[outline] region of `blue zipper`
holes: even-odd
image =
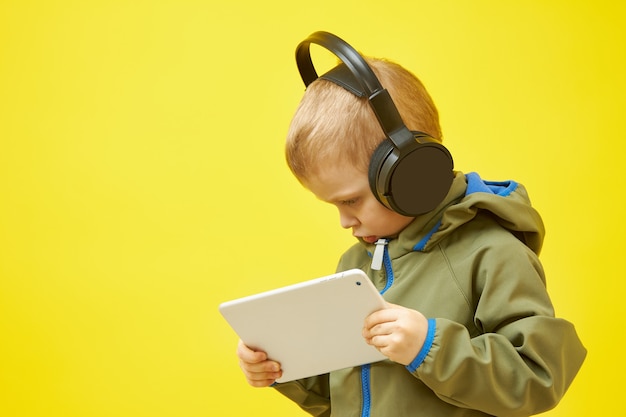
[[[371,364],[361,366],[361,383],[363,402],[362,404],[361,417],[370,417],[371,409],[371,386],[370,382],[371,370]],[[385,242],[383,257],[383,262],[385,269],[387,278],[385,287],[379,292],[383,294],[393,285],[394,277],[391,262],[386,244]]]
[[[362,406],[361,417],[369,417],[370,415],[371,400],[370,381],[370,375],[371,365],[367,364],[361,367],[361,377],[362,389],[363,401]]]
[[[393,284],[394,280],[394,276],[391,263],[391,261],[386,245],[385,247],[383,259],[383,263],[385,268],[387,282],[386,280],[386,286],[380,292],[380,294],[385,294],[385,293]]]

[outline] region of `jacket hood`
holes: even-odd
[[[395,238],[388,243],[392,258],[413,250],[427,252],[453,232],[479,215],[488,215],[511,232],[537,254],[540,253],[545,233],[544,225],[539,214],[532,206],[524,186],[514,181],[485,181],[476,173],[464,174],[456,171],[454,180],[446,199],[434,210],[418,217]],[[375,245],[368,245],[370,250]]]

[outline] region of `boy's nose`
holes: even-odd
[[[358,219],[354,216],[348,215],[344,213],[340,213],[340,223],[342,228],[347,229],[351,228],[358,225],[359,223]]]

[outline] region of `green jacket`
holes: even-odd
[[[538,258],[544,234],[541,218],[531,206],[524,187],[516,182],[485,182],[475,173],[464,175],[458,172],[446,200],[434,211],[418,217],[386,246],[381,271],[372,270],[370,266],[374,246],[361,241],[346,252],[339,261],[338,270],[359,268],[365,271],[388,301],[422,312],[429,320],[429,333],[424,347],[414,362],[407,367],[389,360],[274,386],[313,416],[359,417],[406,416],[528,416],[553,408],[563,396],[583,362],[586,353],[571,323],[556,317],[545,286],[544,272]]]

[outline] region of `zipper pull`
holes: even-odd
[[[382,266],[384,254],[384,249],[388,242],[387,239],[378,239],[375,244],[376,246],[372,257],[371,270],[381,270]]]

